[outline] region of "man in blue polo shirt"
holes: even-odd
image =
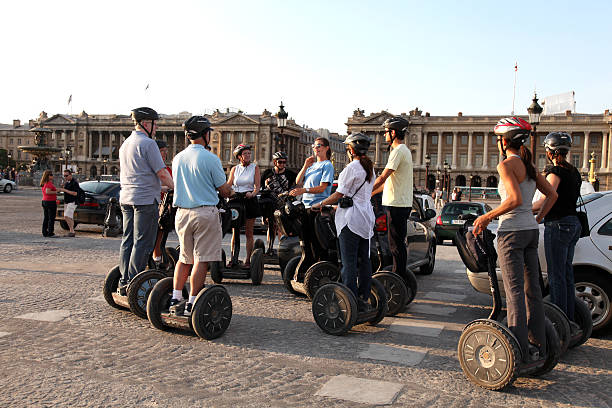
[[[127,291],[127,286],[134,276],[144,270],[149,256],[153,249],[156,235],[158,215],[158,203],[160,199],[161,185],[168,189],[173,189],[173,181],[163,161],[156,143],[153,138],[156,132],[159,116],[155,110],[145,107],[132,109],[132,118],[136,128],[129,137],[124,141],[119,150],[120,166],[120,179],[121,185],[120,202],[123,219],[123,237],[120,249],[120,265],[121,277],[118,287],[118,294],[125,296]]]
[[[219,194],[223,197],[229,197],[232,193],[231,186],[226,183],[226,177],[219,158],[207,149],[210,138],[210,122],[203,116],[192,116],[182,125],[191,144],[175,157],[171,166],[175,184],[173,205],[178,208],[175,220],[175,228],[180,242],[180,255],[174,271],[173,292],[170,307],[178,315],[190,316],[195,298],[204,286],[208,268],[208,263],[222,260],[221,252],[222,231],[217,207]],[[190,295],[186,303],[182,297],[182,290],[190,273]]]

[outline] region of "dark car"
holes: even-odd
[[[429,274],[434,270],[436,247],[435,234],[427,225],[427,220],[435,217],[435,210],[424,211],[419,204],[418,200],[414,199],[412,212],[407,224],[407,234],[406,245],[408,254],[407,267],[416,273]],[[387,218],[381,204],[382,194],[377,194],[371,199],[376,218],[375,231],[371,244],[378,254],[380,269],[393,264],[387,234]],[[291,258],[302,255],[298,236],[282,237],[279,246],[279,264],[282,271]]]
[[[485,203],[479,202],[457,202],[448,202],[442,209],[440,216],[437,217],[435,227],[435,233],[438,244],[442,244],[444,240],[453,240],[457,232],[466,221],[458,218],[460,215],[467,214],[473,214],[477,216],[483,215],[485,213],[491,211],[491,207]]]
[[[74,215],[75,227],[79,224],[84,224],[103,225],[106,212],[106,206],[110,198],[113,197],[119,200],[120,188],[120,183],[117,181],[87,181],[80,183],[80,187],[86,192],[86,198],[85,202],[77,207]],[[68,231],[68,226],[63,219],[64,215],[64,197],[58,197],[57,217],[61,227]],[[117,218],[118,225],[122,225],[121,211],[117,211]]]

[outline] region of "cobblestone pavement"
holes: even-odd
[[[341,375],[370,380],[375,395],[379,382],[398,384],[399,391],[390,399],[391,406],[446,407],[538,407],[542,406],[605,407],[612,405],[612,335],[607,333],[564,355],[555,370],[541,378],[520,378],[504,392],[490,392],[471,385],[462,374],[456,355],[456,345],[464,323],[488,315],[489,297],[471,290],[454,246],[439,247],[434,274],[418,277],[419,291],[415,301],[395,319],[387,318],[377,327],[358,326],[345,337],[324,335],[313,321],[310,303],[284,290],[278,268],[267,266],[262,286],[255,287],[243,281],[230,281],[225,284],[232,298],[234,314],[228,331],[219,339],[205,342],[193,334],[179,331],[163,332],[152,328],[147,321],[108,306],[100,296],[104,275],[117,261],[120,239],[101,238],[99,227],[77,227],[77,238],[43,238],[40,233],[42,214],[38,189],[24,189],[0,196],[0,357],[2,388],[0,406],[96,406],[185,407],[190,406],[241,407],[330,406],[349,407],[374,405],[326,396],[321,390],[331,380]],[[50,311],[46,321],[18,318],[24,314]],[[379,350],[393,350],[394,362],[378,360]]]

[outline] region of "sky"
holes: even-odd
[[[612,2],[606,1],[521,1],[507,2],[485,1],[318,1],[245,1],[114,1],[47,1],[21,0],[1,2],[0,123],[37,118],[42,109],[48,113],[129,114],[130,109],[145,105],[167,115],[184,111],[199,114],[230,107],[255,115],[266,109],[276,114],[281,99],[290,116],[299,124],[346,134],[345,122],[357,107],[369,114],[383,110],[397,114],[418,108],[433,115],[457,115],[511,114],[515,66],[518,62],[515,113],[525,115],[535,89],[541,97],[575,90],[577,113],[600,113],[612,107],[612,57],[610,53]]]

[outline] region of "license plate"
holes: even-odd
[[[465,223],[467,221],[465,220],[452,220],[452,224],[456,224],[461,225]]]

